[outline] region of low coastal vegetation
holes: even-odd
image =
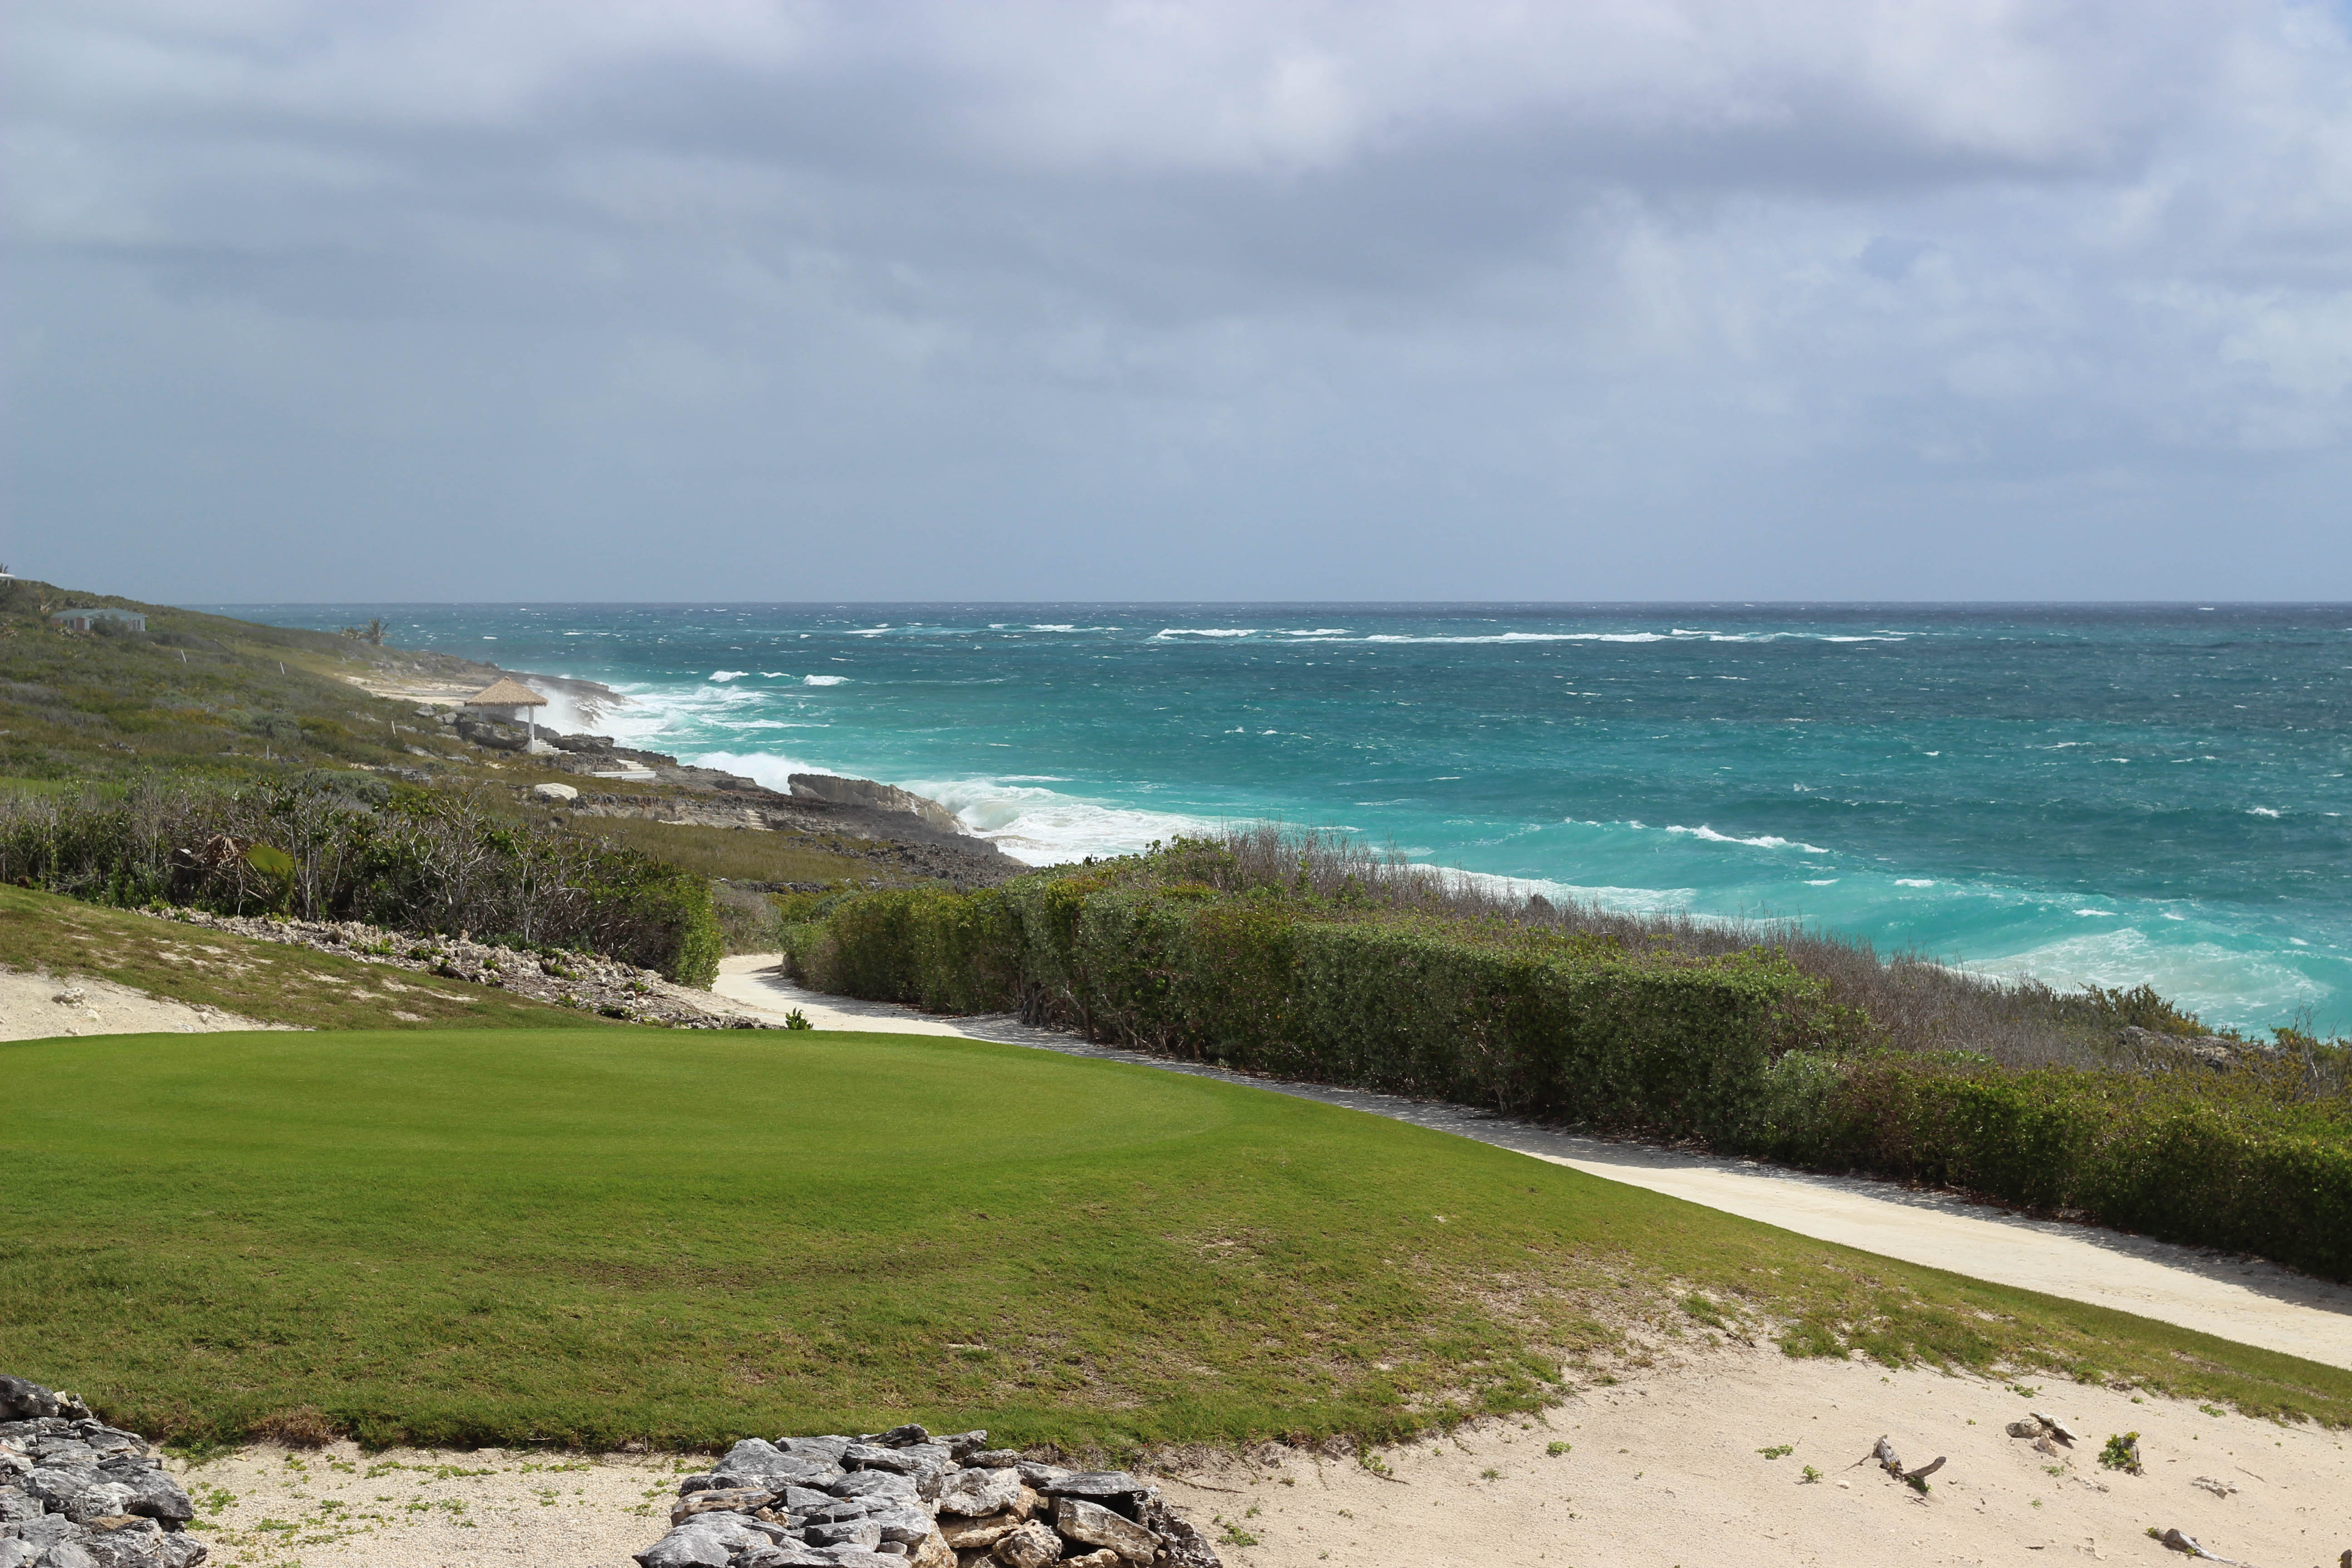
[[[2116,1313],[1867,1256],[1420,1127],[1200,1079],[964,1038],[677,1030],[563,1029],[120,1037],[0,1044],[10,1158],[41,1179],[0,1186],[0,1365],[81,1394],[117,1425],[183,1441],[348,1434],[369,1443],[718,1447],[747,1431],[879,1430],[894,1416],[1075,1450],[1262,1438],[1399,1437],[1478,1412],[1540,1409],[1571,1382],[1725,1339],[1777,1339],[1789,1352],[2100,1379],[2272,1413],[2352,1424],[2352,1374]]]
[[[2273,1258],[2334,1279],[2352,1279],[2352,1112],[2344,1046],[2286,1029],[2271,1044],[2214,1039],[2150,992],[2059,994],[2041,985],[1988,980],[1810,932],[1629,917],[1517,898],[1382,859],[1343,839],[1262,828],[1026,877],[983,892],[890,891],[797,900],[784,945],[793,968],[816,987],[952,1012],[1011,1009],[1141,1048],[1261,1072],[1492,1107],[1509,1114],[1689,1139],[1823,1169],[1857,1169],[1971,1189],[2014,1204]]]
[[[686,984],[708,985],[723,945],[709,879],[636,852],[533,824],[478,792],[415,787],[363,774],[323,773],[240,789],[210,789],[142,774],[116,799],[0,794],[0,879],[114,905],[179,904],[238,914],[275,911],[310,920],[358,921],[411,931],[471,932],[522,947],[576,946],[656,971]]]

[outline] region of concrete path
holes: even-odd
[[[775,1018],[796,1007],[818,1028],[957,1036],[1129,1062],[1339,1105],[1476,1140],[1814,1237],[1916,1264],[2103,1306],[2352,1371],[2352,1288],[2318,1280],[2272,1264],[2069,1223],[2026,1218],[1944,1194],[1873,1179],[1805,1173],[1738,1159],[1557,1131],[1459,1107],[1359,1090],[1265,1079],[1089,1043],[1070,1035],[1027,1026],[1007,1014],[944,1019],[903,1007],[809,993],[777,973],[774,954],[726,959],[714,990],[745,1010]]]

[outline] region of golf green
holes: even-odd
[[[1384,1436],[1459,1413],[1539,1404],[1566,1360],[1612,1345],[1624,1325],[1700,1337],[1783,1325],[1794,1348],[1990,1363],[2004,1357],[2154,1381],[2193,1363],[2200,1389],[2263,1407],[2352,1412],[2352,1377],[2135,1320],[1888,1263],[1434,1132],[1302,1100],[1145,1068],[938,1037],[604,1028],[110,1037],[0,1045],[0,1370],[76,1389],[135,1429],[198,1437],[327,1426],[373,1441],[707,1443],[751,1431],[872,1428],[898,1418],[996,1428],[1009,1439],[1109,1445],[1336,1431]]]

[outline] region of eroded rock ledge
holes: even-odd
[[[667,1535],[635,1558],[640,1568],[1221,1568],[1216,1553],[1197,1530],[1163,1503],[1157,1489],[1130,1472],[1076,1472],[1012,1450],[989,1450],[984,1430],[935,1437],[920,1426],[908,1424],[880,1434],[744,1439],[713,1470],[683,1479]]]

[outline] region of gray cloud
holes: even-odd
[[[2340,7],[2252,4],[1350,5],[224,4],[21,6],[9,66],[9,559],[44,574],[172,597],[1877,596],[2344,595],[2352,572],[2341,510],[2352,422],[2352,49]]]

